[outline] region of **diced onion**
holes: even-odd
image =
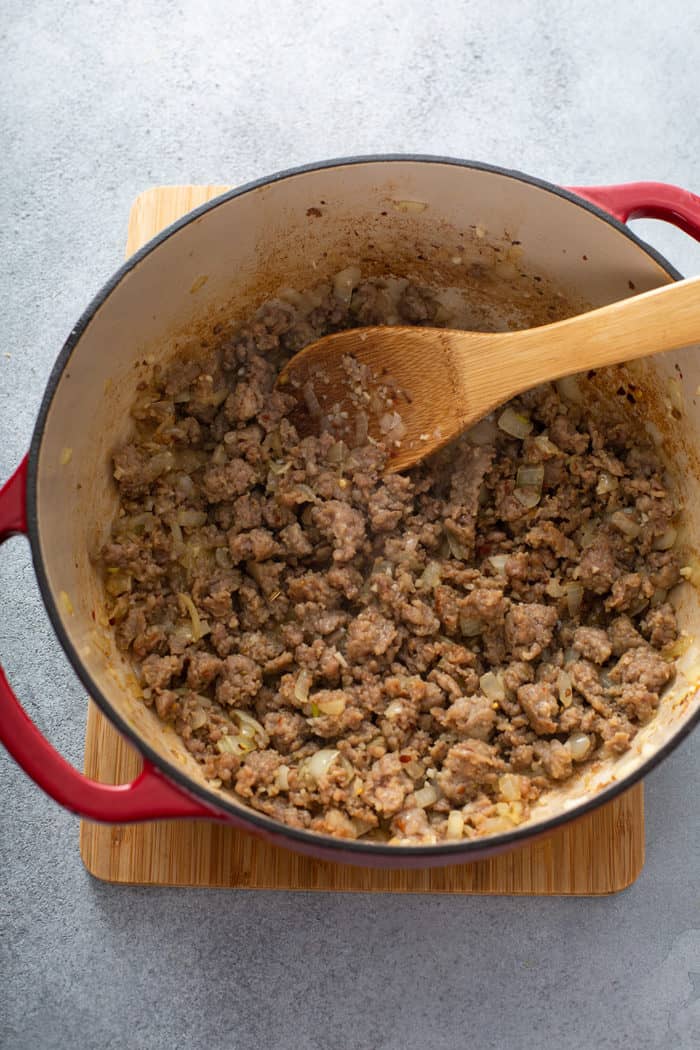
[[[586,519],[582,524],[577,531],[577,536],[579,544],[583,548],[590,546],[595,539],[598,531],[598,526],[594,520]]]
[[[680,381],[675,377],[669,377],[667,384],[667,388],[671,405],[678,413],[683,413],[684,409],[683,393]]]
[[[202,728],[207,722],[207,713],[201,708],[197,708],[190,717],[189,724],[192,729],[195,730]]]
[[[587,757],[591,747],[591,739],[588,735],[581,733],[574,733],[568,739],[566,744],[574,761],[581,761]]]
[[[489,671],[480,677],[479,681],[480,687],[485,696],[494,701],[502,701],[505,697],[505,689],[502,675]]]
[[[238,754],[240,750],[237,744],[238,738],[226,735],[220,737],[218,741],[215,744],[217,751],[222,754],[230,753]]]
[[[154,480],[163,474],[172,469],[175,464],[175,458],[173,453],[169,451],[164,451],[153,456],[148,463],[148,474],[150,479]]]
[[[521,801],[517,800],[510,802],[500,802],[496,804],[495,809],[499,817],[503,817],[509,820],[516,825],[522,821],[523,817],[523,806]]]
[[[532,432],[533,426],[529,419],[524,415],[516,412],[512,407],[508,406],[501,415],[497,422],[498,427],[506,433],[521,440],[528,436]]]
[[[184,545],[184,540],[180,524],[175,520],[170,523],[170,528],[173,539],[173,551],[176,556],[182,552]]]
[[[567,708],[571,706],[573,699],[572,681],[570,675],[565,671],[560,671],[557,680],[557,684],[559,700],[563,707]]]
[[[241,710],[236,709],[231,712],[233,717],[238,721],[240,729],[240,736],[247,738],[254,739],[259,747],[266,747],[269,742],[269,736],[261,724],[254,718],[246,712]]]
[[[513,830],[513,823],[507,816],[495,816],[486,818],[479,823],[479,831],[485,835],[492,835],[506,833]]]
[[[404,703],[399,699],[391,701],[384,712],[384,717],[391,721],[395,720],[404,710]]]
[[[393,209],[397,211],[409,214],[415,214],[420,213],[426,210],[428,206],[426,202],[411,200],[399,200],[393,202],[392,205]]]
[[[105,580],[105,589],[110,596],[116,597],[122,594],[130,592],[132,587],[132,576],[120,570],[113,571],[109,570]]]
[[[527,509],[531,509],[539,504],[541,497],[541,489],[535,488],[522,488],[516,487],[513,494],[520,504]]]
[[[557,380],[555,384],[558,392],[562,398],[573,403],[582,403],[583,397],[576,376],[572,375]]]
[[[324,701],[320,700],[316,701],[319,711],[325,715],[337,716],[343,713],[347,704],[343,697],[338,697]]]
[[[700,589],[700,561],[696,558],[690,558],[687,564],[680,568],[679,573],[681,577],[694,587]]]
[[[169,638],[172,653],[182,653],[187,646],[192,642],[192,631],[191,624],[184,624],[176,626],[170,633]]]
[[[295,485],[293,492],[295,502],[299,504],[307,502],[315,503],[317,502],[317,498],[311,487],[304,483],[300,483]]]
[[[207,520],[207,516],[205,512],[191,509],[182,509],[177,512],[175,519],[180,526],[189,527],[197,527],[205,524]]]
[[[270,458],[277,458],[281,456],[283,452],[281,437],[279,428],[275,428],[263,439],[261,447],[267,453]],[[235,438],[236,431],[228,433],[224,438],[225,442],[230,438]]]
[[[420,578],[419,584],[422,590],[432,590],[440,583],[441,573],[441,567],[439,562],[433,561],[429,561]]]
[[[359,283],[361,278],[361,272],[358,266],[349,266],[336,274],[333,281],[333,286],[334,296],[343,303],[349,303],[354,289]]]
[[[236,735],[223,735],[216,743],[216,747],[220,754],[230,753],[241,756],[246,754],[255,749],[255,742],[250,738],[246,738]]]
[[[558,446],[551,441],[546,433],[544,433],[537,436],[533,439],[533,443],[540,453],[547,456],[557,456],[562,454]]]
[[[440,794],[436,787],[431,784],[425,784],[422,788],[415,792],[414,797],[417,806],[424,809],[434,804],[439,799]]]
[[[482,420],[469,429],[465,435],[466,440],[472,444],[479,446],[491,444],[495,441],[497,427],[495,421],[491,418],[487,418]]]
[[[288,303],[296,307],[301,308],[304,303],[304,296],[296,290],[290,287],[284,287],[277,292],[277,297],[283,301]]]
[[[510,555],[504,554],[500,555],[490,556],[488,559],[496,573],[501,575],[505,573],[505,568]]]
[[[465,561],[469,559],[469,551],[463,543],[448,528],[446,531],[446,536],[449,549],[452,556],[458,560]]]
[[[653,543],[653,550],[662,551],[670,549],[675,544],[677,536],[677,530],[673,527],[670,526]]]
[[[214,391],[211,396],[207,399],[207,403],[215,408],[220,406],[226,400],[229,395],[229,391],[227,387],[223,387],[218,390]]]
[[[634,539],[638,537],[641,532],[641,528],[631,515],[623,511],[617,511],[612,514],[610,519],[612,524],[621,532],[629,538]]]
[[[139,533],[142,531],[150,532],[155,523],[155,519],[152,513],[146,512],[140,514],[119,518],[115,524],[116,529],[119,534],[126,532],[135,532]]]
[[[566,587],[561,584],[560,580],[552,577],[545,586],[545,591],[550,597],[557,598],[563,597],[567,592]]]
[[[685,655],[691,647],[692,643],[691,637],[683,633],[672,643],[664,647],[663,652],[664,657],[668,659],[676,659]],[[697,660],[692,661],[695,664]]]
[[[232,561],[230,553],[227,549],[220,547],[215,549],[214,555],[217,566],[221,568],[230,568],[232,565]]]
[[[520,800],[522,794],[520,776],[508,773],[499,777],[498,784],[500,795],[508,802],[512,802]]]
[[[223,444],[219,444],[215,449],[211,456],[211,463],[218,466],[224,466],[227,462],[228,458],[225,446]]]
[[[596,493],[599,495],[606,495],[617,490],[619,487],[619,481],[617,477],[606,472],[601,472],[596,488]]]
[[[311,674],[307,669],[302,669],[299,673],[297,677],[294,689],[294,695],[297,700],[303,703],[308,700],[309,692],[313,679]]]
[[[374,827],[374,824],[366,820],[356,817],[351,818],[351,823],[355,829],[357,838],[361,837]],[[386,837],[386,833],[380,833],[376,836],[378,841],[381,834],[381,840],[384,841]]]
[[[353,766],[350,762],[342,753],[338,761],[340,765],[348,776],[348,783],[353,779],[355,774],[355,770]]]
[[[189,614],[192,627],[192,638],[195,642],[204,636],[203,626],[198,613],[190,594],[179,593],[177,597],[183,611]]]
[[[389,441],[401,440],[406,433],[406,427],[403,422],[402,418],[398,412],[390,412],[384,414],[379,421],[379,429],[381,434]]]
[[[290,469],[292,465],[291,461],[272,461],[269,465],[269,470],[272,475],[277,476],[283,476]]]
[[[471,617],[466,616],[464,613],[460,613],[459,621],[461,633],[466,637],[473,637],[482,633],[483,628],[483,624],[481,620]]]
[[[337,759],[341,753],[337,750],[333,749],[321,749],[313,754],[304,765],[305,769],[314,780],[318,783]]]
[[[530,488],[541,489],[544,481],[544,468],[542,464],[531,466],[522,466],[518,468],[516,478],[516,486],[519,488]]]
[[[387,559],[383,558],[378,558],[374,560],[372,568],[372,575],[381,574],[392,575],[393,567],[393,563]]]
[[[567,583],[565,587],[566,591],[566,600],[569,613],[572,618],[576,617],[580,610],[583,598],[584,589],[583,586],[577,583]]]
[[[463,838],[464,822],[464,816],[462,812],[457,810],[452,810],[449,814],[446,827],[446,839],[457,840]]]
[[[283,764],[278,767],[275,778],[278,789],[282,791],[289,791],[289,773],[290,771],[288,766]]]
[[[186,497],[192,496],[194,492],[194,483],[192,477],[187,474],[181,473],[176,476],[175,483],[175,487],[179,493]]]

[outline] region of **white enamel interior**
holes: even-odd
[[[447,285],[471,285],[476,305],[475,324],[529,323],[554,297],[548,281],[575,304],[601,305],[671,280],[658,263],[623,233],[585,209],[545,189],[503,174],[433,161],[378,161],[334,166],[289,176],[225,201],[171,235],[121,279],[88,322],[57,385],[47,415],[38,461],[37,511],[41,553],[51,591],[64,628],[81,661],[109,703],[165,760],[204,785],[198,766],[172,731],[136,698],[136,679],[114,646],[104,615],[101,585],[92,559],[106,535],[117,500],[110,472],[110,451],[129,431],[129,409],[139,381],[153,361],[201,338],[221,319],[239,317],[284,286],[307,288],[351,262],[359,262],[364,272],[390,272]],[[680,477],[689,525],[685,542],[694,548],[700,535],[697,454],[700,449],[700,412],[696,405],[700,363],[692,349],[639,365],[636,372],[647,393],[642,410],[664,433],[666,450]],[[532,822],[577,806],[613,780],[628,777],[655,751],[668,743],[698,708],[700,694],[695,688],[698,652],[695,643],[681,661],[684,670],[654,721],[639,734],[630,752],[619,761],[595,767],[537,805]],[[684,584],[676,596],[682,628],[694,639],[699,636],[696,591]],[[682,420],[670,419],[669,378],[683,397]],[[538,283],[518,277],[519,271],[544,279]]]

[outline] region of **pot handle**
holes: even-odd
[[[70,765],[41,733],[23,709],[0,666],[0,741],[28,776],[50,796],[64,807],[85,818],[108,823],[126,823],[163,818],[184,817],[216,818],[217,813],[172,784],[156,767],[144,759],[143,770],[133,782],[121,785],[104,785],[87,777]],[[26,505],[27,456],[0,491],[0,545],[11,536],[28,532]]]
[[[668,184],[652,182],[639,182],[619,185],[584,187],[567,187],[571,192],[598,206],[623,223],[636,218],[650,218],[666,221],[676,226],[694,238],[700,241],[700,197],[687,190]]]

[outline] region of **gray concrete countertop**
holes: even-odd
[[[126,0],[118,5],[86,0],[4,0],[0,17],[3,89],[0,98],[0,478],[6,478],[27,447],[44,383],[63,340],[88,300],[121,261],[129,206],[138,191],[158,183],[235,183],[312,159],[382,151],[432,152],[485,160],[572,185],[657,178],[700,191],[700,70],[697,57],[700,10],[696,4],[553,0],[331,3],[324,0]],[[81,868],[76,821],[51,802],[0,752],[0,1045],[7,1050],[70,1048],[392,1048],[523,1050],[548,1046],[651,1049],[700,1046],[700,919],[696,881],[700,865],[700,809],[697,805],[700,738],[697,733],[647,780],[647,864],[636,886],[610,899],[469,899],[127,889],[96,883]],[[52,634],[40,601],[25,541],[16,539],[2,549],[0,656],[29,712],[71,762],[81,764],[86,700]],[[700,273],[700,246],[661,223],[641,223],[638,230],[685,273]]]

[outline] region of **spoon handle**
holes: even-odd
[[[700,342],[700,277],[694,277],[655,289],[555,323],[497,337],[493,350],[499,351],[498,342],[510,349],[507,364],[508,376],[507,385],[516,393],[542,382],[594,368],[612,365]],[[469,354],[465,352],[464,369],[470,370]],[[502,373],[504,363],[501,350],[500,368]]]

